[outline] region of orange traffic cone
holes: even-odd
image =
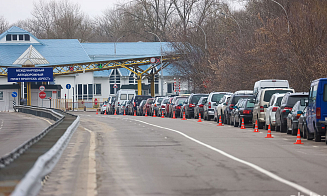
[[[134,110],[134,116],[138,116],[136,114],[136,110]]]
[[[244,118],[242,118],[242,122],[240,130],[241,129],[246,129],[244,123]]]
[[[269,123],[268,128],[267,136],[264,138],[273,138],[271,135],[271,128]]]
[[[115,111],[114,115],[117,115],[116,110]]]
[[[96,111],[96,116],[98,113],[98,108]]]
[[[108,115],[107,114],[105,109],[104,115]]]
[[[296,142],[293,144],[305,144],[301,142],[300,129],[298,129],[297,138]]]
[[[145,117],[149,116],[147,115],[147,111],[146,109],[145,116]]]
[[[175,111],[173,111],[173,119],[177,119],[175,115]]]
[[[183,113],[183,118],[180,120],[187,120],[185,117],[185,110]]]
[[[199,113],[199,120],[196,122],[202,122],[201,117],[201,113]]]
[[[255,123],[255,128],[253,132],[259,132],[258,128],[257,119]]]
[[[126,114],[124,109],[124,115],[123,113],[124,117]]]
[[[153,117],[157,117],[155,113],[156,113],[154,110],[153,115]]]
[[[162,111],[161,119],[162,118],[164,118],[164,112]]]
[[[225,126],[222,124],[221,117],[221,116],[219,116],[219,124],[216,126]]]

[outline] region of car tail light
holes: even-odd
[[[120,104],[118,101],[118,106]]]
[[[202,107],[205,105],[201,104],[198,106],[202,108]]]
[[[134,101],[134,106],[135,108],[136,104]]]
[[[282,112],[287,112],[288,111],[293,109],[290,107],[285,107]]]
[[[162,105],[161,108],[165,108],[165,105]]]
[[[260,112],[264,112],[264,107],[262,106],[260,106]]]
[[[211,108],[211,102],[208,103],[208,108]]]
[[[299,118],[301,115],[302,114],[297,114],[296,118],[299,119]]]
[[[251,112],[251,110],[243,110],[243,114],[250,114]]]
[[[317,119],[321,119],[321,109],[322,108],[318,107],[316,109],[316,117]]]
[[[106,105],[103,105],[103,107],[106,107]]]
[[[154,107],[157,107],[156,103],[155,105],[154,103]]]
[[[195,105],[193,104],[189,104],[190,109],[191,107],[195,107]]]
[[[180,110],[181,108],[181,106],[175,106],[177,107],[175,108]]]
[[[229,106],[230,110],[234,110],[233,109],[234,104],[230,104],[230,108]]]
[[[278,108],[279,107],[273,107],[272,110],[272,112],[276,112]]]

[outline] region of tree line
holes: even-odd
[[[181,60],[175,63],[170,72],[193,84],[193,92],[234,91],[244,89],[252,89],[255,81],[262,79],[287,79],[296,91],[307,91],[311,80],[327,76],[326,55],[327,37],[326,33],[327,23],[327,1],[323,0],[248,0],[245,8],[237,11],[231,11],[228,5],[218,0],[134,0],[111,9],[105,10],[98,18],[92,19],[80,9],[79,4],[75,4],[67,0],[58,2],[53,0],[48,2],[40,1],[34,4],[34,8],[31,13],[32,17],[10,25],[4,17],[0,17],[0,33],[6,30],[13,24],[29,31],[37,37],[43,39],[78,39],[82,42],[114,42],[118,40],[124,42],[149,41],[159,41],[155,34],[163,41],[170,42],[181,56]]]

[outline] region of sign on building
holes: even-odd
[[[53,81],[53,68],[45,67],[44,68],[38,67],[39,68],[33,67],[26,67],[22,68],[8,68],[8,75],[7,73],[8,78],[8,82],[44,82]]]

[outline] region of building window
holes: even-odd
[[[87,98],[87,84],[84,84],[83,87],[83,100],[86,100]]]
[[[110,94],[115,94],[115,88],[113,88],[114,86],[114,84],[110,84]],[[116,90],[116,93],[119,89],[120,91],[120,86],[118,83]]]
[[[118,70],[116,69],[114,70],[113,70],[109,78],[110,88],[110,94],[115,94],[115,92],[117,92],[120,88],[120,75]],[[116,87],[116,91],[115,88],[113,88],[116,83],[117,89]]]
[[[20,41],[24,40],[24,36],[23,35],[19,35],[19,39]]]
[[[0,100],[3,100],[3,91],[0,91]]]
[[[173,91],[173,84],[171,83],[167,83],[167,93],[172,93]]]
[[[137,83],[135,77],[136,79],[136,77],[135,73],[132,72],[129,77],[129,84],[136,84]]]
[[[47,98],[51,97],[52,99],[52,91],[45,91],[46,95],[46,99]]]
[[[94,94],[97,95],[101,95],[101,84],[95,84],[94,87],[95,85],[94,90]]]
[[[12,40],[13,40],[17,41],[17,35],[12,35]]]
[[[78,94],[77,92],[78,96],[78,99],[81,100],[82,98],[82,84],[78,84]]]
[[[88,99],[92,99],[93,97],[93,84],[88,84]]]
[[[155,84],[155,94],[158,94],[159,92],[159,85],[157,84]]]
[[[7,34],[6,37],[6,41],[11,41],[11,34]]]
[[[27,34],[23,35],[25,36],[25,41],[30,41],[30,36]]]

